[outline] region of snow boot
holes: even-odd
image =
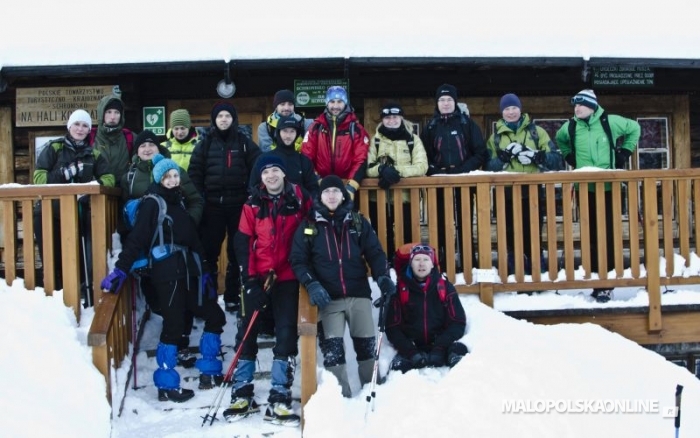
[[[169,344],[159,343],[156,352],[156,359],[158,366],[153,375],[153,381],[158,390],[158,400],[163,401],[185,402],[194,396],[194,391],[187,389],[180,388],[180,375],[175,369],[177,361],[177,346],[173,344]]]
[[[181,388],[175,389],[158,389],[158,397],[159,401],[171,401],[179,403],[189,400],[194,397],[194,391],[192,390]]]
[[[592,294],[591,295],[597,302],[602,303],[606,303],[612,299],[612,297],[613,289],[594,289]]]
[[[260,407],[259,406],[252,397],[238,396],[233,396],[229,407],[223,413],[224,418],[229,422],[233,422],[238,421],[260,411]]]
[[[186,369],[190,369],[190,368],[194,367],[197,359],[195,355],[194,356],[188,348],[184,348],[178,351],[177,360],[177,365],[181,366]]]
[[[277,402],[275,403],[271,403],[267,408],[263,419],[272,424],[293,427],[299,426],[300,422],[300,416],[294,413],[290,402]]]
[[[218,375],[200,374],[199,378],[199,382],[198,389],[203,390],[211,389],[220,386],[223,382],[224,376],[220,374]]]
[[[222,371],[222,361],[216,357],[220,353],[221,342],[220,335],[208,332],[204,332],[200,340],[200,350],[202,357],[196,360],[195,364],[200,372],[199,389],[212,389],[216,381],[219,385],[223,380]]]

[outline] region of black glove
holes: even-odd
[[[382,295],[385,299],[389,299],[396,294],[396,286],[389,276],[380,276],[377,281],[379,287]]]
[[[390,184],[394,184],[398,183],[401,179],[400,173],[396,169],[393,165],[381,165],[379,169],[380,175],[382,178],[387,180]]]
[[[410,360],[412,365],[412,368],[417,369],[426,367],[428,360],[428,356],[425,352],[419,351],[414,353],[410,356]]]
[[[441,367],[446,365],[446,359],[445,350],[440,347],[434,347],[429,354],[427,362],[429,367]]]
[[[576,168],[576,159],[574,153],[571,153],[565,157],[564,158],[565,160],[571,167]]]
[[[331,302],[331,298],[325,288],[317,281],[313,281],[306,285],[309,296],[311,304],[316,306],[320,309],[322,309]]]
[[[249,278],[244,284],[245,293],[244,297],[246,306],[253,310],[261,310],[265,308],[267,304],[268,298],[267,294],[263,290],[257,278]]]
[[[542,162],[544,158],[544,153],[538,150],[534,150],[525,146],[524,145],[522,150],[517,157],[520,163],[524,165],[534,164],[538,164]]]
[[[511,159],[512,159],[512,155],[510,151],[506,149],[502,149],[498,148],[496,152],[497,156],[497,158],[503,162],[504,163],[510,163]]]
[[[617,148],[615,154],[615,169],[624,169],[631,155],[631,151],[627,149],[623,148]]]

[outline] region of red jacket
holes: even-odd
[[[244,279],[256,276],[264,278],[271,269],[276,272],[278,281],[297,280],[288,261],[294,235],[298,226],[306,216],[312,204],[310,196],[300,187],[287,181],[282,195],[275,201],[262,187],[256,195],[251,196],[243,207],[238,231],[235,237],[235,250],[237,259],[241,267]]]
[[[369,150],[369,137],[365,129],[359,122],[356,116],[352,111],[341,114],[339,123],[333,119],[329,120],[330,116],[325,112],[314,120],[307,131],[303,142],[301,152],[313,162],[315,170],[321,178],[333,174],[345,180],[357,188],[364,176],[364,166]]]

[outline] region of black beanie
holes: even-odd
[[[123,104],[120,99],[115,98],[111,100],[110,100],[105,107],[104,109],[105,113],[107,110],[114,109],[120,112],[121,113],[123,113]]]
[[[234,121],[238,120],[237,119],[237,113],[233,105],[228,102],[224,101],[218,101],[213,107],[211,114],[211,121],[213,126],[216,126],[216,118],[220,111],[226,111],[230,113]]]
[[[404,114],[403,110],[399,103],[395,102],[390,102],[385,104],[380,111],[380,118],[381,118],[393,115],[403,116]]]
[[[276,137],[279,138],[279,133],[282,129],[289,128],[294,128],[297,133],[295,139],[302,135],[303,131],[302,125],[303,121],[297,121],[294,114],[289,116],[282,116],[278,119],[276,127],[275,132]]]
[[[294,95],[292,91],[284,89],[279,91],[274,95],[273,104],[273,108],[276,108],[281,103],[288,102],[295,103]]]
[[[144,130],[135,137],[134,144],[134,148],[138,150],[139,146],[146,142],[150,142],[158,146],[159,144],[157,137],[152,131],[148,130]]]
[[[333,187],[340,189],[345,200],[349,200],[349,196],[346,189],[344,184],[341,178],[335,175],[328,175],[322,179],[320,183],[319,196],[324,190],[328,188]]]
[[[437,88],[435,98],[436,102],[440,97],[445,96],[449,96],[453,98],[455,102],[457,102],[458,96],[456,87],[450,84],[443,84]]]

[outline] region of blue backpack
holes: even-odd
[[[151,267],[153,258],[157,261],[165,258],[172,253],[172,245],[165,244],[163,234],[163,224],[166,219],[172,225],[172,218],[166,214],[167,206],[164,199],[160,196],[155,194],[150,193],[138,198],[127,201],[123,209],[123,215],[124,223],[128,231],[132,230],[138,217],[138,211],[141,204],[145,199],[150,198],[156,200],[159,207],[159,211],[157,225],[157,229],[151,241],[149,255],[141,254],[133,264],[130,271],[138,275],[143,275],[147,273],[145,270]],[[155,244],[158,238],[158,245]]]

